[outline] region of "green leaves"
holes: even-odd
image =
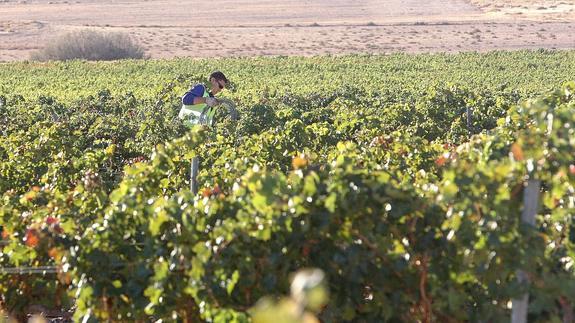
[[[182,91],[187,87],[189,73],[167,83],[170,69],[203,71],[212,67],[185,61],[114,64],[97,68],[103,79],[80,61],[46,68],[80,71],[99,88],[72,103],[67,92],[54,89],[53,95],[25,100],[13,93],[1,98],[0,175],[0,267],[52,265],[60,270],[57,274],[41,276],[1,276],[2,306],[21,312],[34,301],[65,308],[74,300],[77,320],[127,320],[248,321],[247,311],[260,297],[287,293],[289,273],[305,267],[320,267],[327,275],[331,298],[323,308],[323,295],[315,306],[322,321],[406,321],[443,320],[500,321],[509,318],[508,300],[522,288],[514,282],[518,267],[530,273],[533,318],[544,319],[559,317],[564,307],[575,302],[573,291],[573,220],[575,172],[573,164],[574,84],[568,85],[530,102],[515,103],[572,74],[571,53],[519,53],[507,53],[419,56],[260,59],[220,62],[245,85],[226,95],[238,103],[241,116],[237,126],[187,130],[176,117]],[[535,177],[543,182],[536,229],[519,226],[525,180]],[[165,85],[131,89],[139,77],[116,79],[125,68],[154,72],[154,81]],[[518,68],[520,77],[508,73],[523,60],[539,60],[542,66],[565,65],[561,72],[549,67],[543,72]],[[200,158],[199,195],[190,193],[190,158]],[[503,74],[476,67],[492,60],[509,67]],[[27,88],[11,78],[2,89]],[[465,113],[468,108],[474,112],[469,129]],[[401,71],[401,77],[380,71]],[[318,94],[317,84],[326,85]]]

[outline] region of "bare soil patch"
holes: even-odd
[[[104,0],[0,0],[0,61],[24,60],[56,35],[68,31],[87,28],[130,33],[144,48],[151,58],[167,58],[179,56],[212,57],[275,55],[309,55],[362,53],[483,51],[507,49],[542,48],[573,48],[575,44],[575,0],[421,0],[298,0],[286,1],[264,0],[219,0],[215,8],[212,2],[163,0],[124,1]]]
[[[511,17],[523,19],[531,19],[549,21],[574,21],[575,17],[575,0],[508,0],[504,1],[494,0],[471,0],[471,3],[477,6],[487,13],[492,17]]]

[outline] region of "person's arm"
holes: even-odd
[[[194,106],[196,104],[204,104],[208,103],[206,101],[207,98],[203,97],[195,97],[193,98],[193,102]]]
[[[193,105],[203,103],[205,103],[205,99],[203,97],[205,89],[205,86],[201,84],[198,84],[193,87],[184,95],[182,99],[182,103],[185,105]]]
[[[207,96],[209,97],[195,97],[194,100],[194,104],[207,104],[210,108],[219,104],[218,100],[212,96]]]

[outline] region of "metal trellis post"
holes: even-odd
[[[537,212],[540,187],[540,180],[530,179],[528,181],[524,191],[524,206],[521,217],[522,222],[535,227],[535,216]],[[511,323],[526,323],[527,321],[528,306],[529,300],[529,295],[527,292],[519,298],[512,300],[512,312]],[[517,278],[520,284],[528,284],[528,275],[522,270],[517,271]]]
[[[191,161],[191,176],[190,180],[191,190],[193,194],[197,194],[198,190],[197,177],[199,169],[199,157],[193,157]]]

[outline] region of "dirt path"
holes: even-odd
[[[56,35],[67,31],[88,28],[110,31],[121,31],[129,33],[144,46],[148,55],[154,58],[181,56],[205,57],[216,56],[291,55],[309,55],[355,53],[426,52],[486,51],[498,49],[549,48],[575,48],[575,0],[509,0],[503,5],[496,0],[294,0],[281,2],[273,0],[219,0],[215,9],[212,2],[164,0],[120,1],[108,0],[72,0],[68,1],[28,0],[0,0],[0,61],[26,60],[32,51],[39,49]]]

